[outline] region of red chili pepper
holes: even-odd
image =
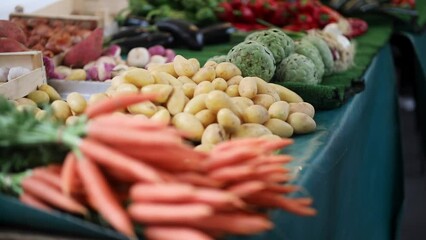
[[[284,2],[279,2],[276,7],[275,11],[269,15],[267,19],[271,23],[278,26],[283,26],[289,23],[289,19],[291,16],[290,12],[288,10],[288,3]]]
[[[345,19],[347,20],[351,27],[350,26],[350,31],[348,35],[347,33],[347,37],[351,38],[364,34],[368,29],[368,24],[364,20],[356,18],[349,18]]]
[[[233,9],[230,3],[226,2],[221,2],[218,6],[217,10],[218,12],[218,18],[224,21],[231,22],[233,22],[235,19],[233,12]]]
[[[256,18],[252,10],[246,5],[241,5],[239,9],[239,10],[241,14],[241,18],[243,22],[250,23],[254,23],[256,22]]]
[[[230,3],[233,9],[238,9],[243,5],[243,1],[241,0],[234,0],[230,1]]]
[[[327,14],[329,17],[331,22],[336,22],[343,17],[336,11],[324,5],[323,4],[320,8],[321,15],[322,14]]]

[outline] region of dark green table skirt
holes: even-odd
[[[294,168],[301,169],[296,180],[315,200],[314,206],[318,209],[318,216],[311,218],[303,218],[277,211],[271,213],[275,226],[274,230],[258,236],[244,237],[228,237],[234,240],[279,240],[287,239],[292,240],[391,240],[397,225],[398,216],[402,203],[402,171],[400,151],[394,68],[389,45],[382,49],[369,68],[365,76],[366,90],[350,99],[344,106],[334,110],[319,112],[315,117],[319,127],[315,133],[295,138],[295,144],[285,151],[295,157]],[[10,197],[0,196],[0,225],[30,227],[43,231],[65,234],[74,234],[101,239],[114,238],[122,238],[122,236],[113,231],[86,222],[68,215],[58,213],[48,214],[27,207]]]

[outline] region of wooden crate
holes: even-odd
[[[27,95],[31,92],[37,89],[37,86],[47,83],[45,70],[44,66],[41,52],[37,51],[28,51],[25,52],[0,53],[0,67],[15,67],[19,66],[27,68],[32,70],[31,72],[22,76],[12,80],[4,83],[0,83],[0,95],[12,100],[16,99],[21,98]]]
[[[36,11],[31,13],[11,13],[9,16],[10,19],[14,17],[29,18],[36,18],[38,17],[51,19],[69,21],[73,21],[93,23],[95,27],[100,27],[104,29],[105,35],[110,35],[117,27],[114,18],[120,10],[128,7],[128,0],[58,0],[58,1]]]

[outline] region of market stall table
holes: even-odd
[[[251,239],[255,240],[272,239],[340,239],[344,240],[359,239],[392,239],[395,230],[398,226],[398,217],[402,202],[402,168],[401,164],[397,110],[395,78],[393,62],[390,49],[387,44],[377,55],[365,74],[365,90],[352,98],[342,107],[332,110],[318,112],[315,117],[318,127],[316,133],[295,137],[295,144],[284,151],[294,157],[293,167],[301,170],[296,180],[315,201],[314,206],[318,211],[318,216],[311,218],[302,218],[279,211],[271,212],[275,226],[274,230],[260,235],[247,237],[228,237],[233,240]],[[32,229],[47,233],[107,239],[124,239],[124,237],[114,231],[74,217],[67,214],[57,213],[49,214],[28,207],[11,197],[0,195],[0,224],[5,227],[18,227],[22,229]]]

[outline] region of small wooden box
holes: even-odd
[[[36,90],[39,85],[47,83],[46,75],[41,52],[37,51],[28,51],[26,52],[22,52],[0,53],[0,67],[15,67],[19,66],[27,68],[33,70],[29,73],[24,75],[10,81],[6,82],[0,82],[0,95],[13,100],[24,97],[34,90]]]

